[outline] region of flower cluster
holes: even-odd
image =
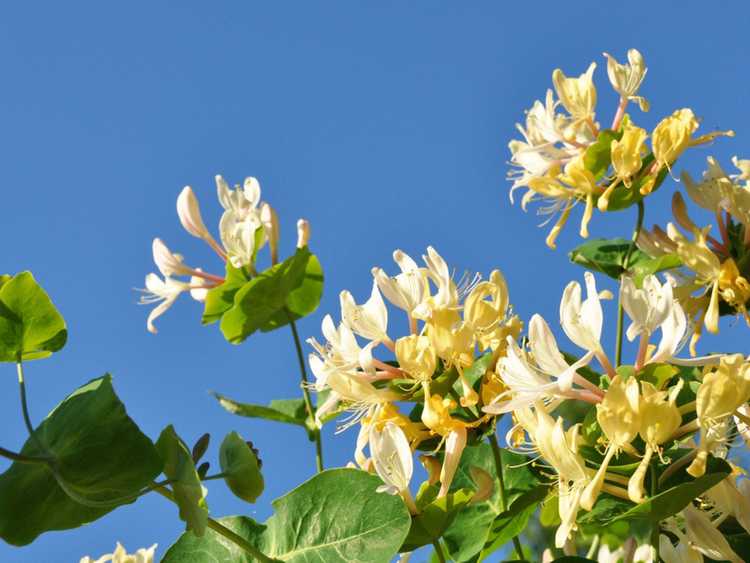
[[[685,108],[677,110],[659,122],[651,133],[636,125],[626,111],[630,101],[636,101],[642,111],[648,111],[649,105],[644,98],[637,95],[647,70],[642,55],[634,48],[628,52],[628,63],[621,64],[612,56],[605,53],[609,80],[620,99],[609,129],[603,129],[596,119],[597,90],[593,80],[596,63],[591,63],[586,72],[577,77],[567,77],[560,68],[553,71],[552,78],[555,92],[548,90],[544,102],[536,101],[526,115],[525,125],[517,126],[524,139],[509,142],[513,170],[509,175],[512,180],[511,197],[517,188],[524,187],[528,190],[522,199],[522,208],[538,198],[546,201],[539,213],[559,216],[547,238],[547,245],[554,249],[557,236],[568,219],[572,209],[578,202],[585,202],[585,208],[580,227],[580,235],[585,238],[589,233],[588,226],[596,206],[601,211],[622,209],[641,199],[656,189],[675,162],[688,147],[705,143],[720,135],[734,135],[730,130],[694,137],[700,123],[691,109]],[[645,144],[650,135],[651,149]],[[561,105],[564,112],[557,111]]]
[[[153,563],[157,546],[156,544],[147,549],[142,548],[133,554],[128,554],[123,545],[118,542],[115,551],[111,554],[106,554],[95,560],[88,556],[81,558],[80,563]]]
[[[204,223],[197,197],[190,186],[186,186],[177,198],[177,214],[184,229],[191,235],[204,241],[216,254],[222,262],[236,269],[245,269],[253,276],[258,252],[267,244],[269,248],[272,265],[278,263],[279,223],[277,214],[269,204],[261,201],[260,183],[253,177],[246,178],[243,185],[230,188],[222,176],[216,175],[217,198],[224,210],[219,222],[220,243],[215,239]],[[226,278],[186,264],[182,255],[173,253],[161,239],[154,238],[152,248],[154,261],[161,275],[152,272],[146,276],[144,295],[139,302],[143,304],[159,303],[148,316],[147,327],[150,332],[157,333],[154,321],[168,309],[182,293],[187,292],[197,301],[204,302],[208,291],[224,283]],[[309,224],[300,218],[297,225],[298,233],[298,248],[306,246],[309,238]]]
[[[665,230],[657,226],[650,231],[641,231],[637,243],[642,250],[654,258],[676,256],[684,268],[676,273],[680,281],[676,291],[684,308],[694,321],[693,349],[704,325],[710,333],[717,333],[720,314],[740,313],[750,325],[747,303],[750,299],[750,184],[750,160],[733,159],[733,163],[740,170],[738,174],[728,175],[713,157],[708,157],[708,168],[698,183],[685,171],[680,177],[691,202],[715,216],[718,234],[716,238],[710,234],[711,225],[700,227],[690,218],[685,200],[679,192],[673,193],[672,206],[675,223],[668,223]]]
[[[319,422],[336,409],[354,411],[349,424],[361,424],[355,455],[356,462],[364,468],[373,467],[393,491],[408,495],[413,451],[424,442],[437,442],[436,452],[444,445],[442,465],[431,455],[422,459],[435,476],[441,483],[440,496],[447,494],[469,431],[487,423],[489,416],[480,412],[482,406],[491,404],[504,387],[492,370],[474,369],[477,353],[493,360],[503,356],[508,342],[516,340],[522,327],[518,317],[511,314],[506,283],[500,271],[494,270],[487,280],[465,278],[457,284],[446,262],[433,248],[428,248],[422,267],[401,250],[394,251],[394,259],[401,272],[392,277],[380,268],[374,268],[371,297],[360,305],[347,290],[340,293],[342,322],[337,326],[329,315],[324,318],[322,328],[325,344],[309,339],[315,350],[308,360],[316,379],[315,388],[318,393],[329,393],[326,402],[316,411]],[[390,336],[388,307],[384,298],[404,313],[408,334],[398,337]],[[411,417],[400,412],[397,402],[415,402]],[[395,360],[375,355],[381,350]],[[368,443],[372,459],[363,454]]]

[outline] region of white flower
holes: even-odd
[[[221,239],[231,263],[236,269],[251,264],[257,251],[265,242],[266,236],[261,219],[261,213],[257,207],[260,202],[260,187],[256,179],[249,177],[245,181],[243,190],[238,186],[231,190],[222,177],[217,174],[216,179],[218,199],[225,210],[221,218],[219,227]]]
[[[647,275],[643,281],[642,288],[636,288],[634,281],[629,277],[624,277],[622,281],[620,295],[623,307],[632,321],[626,333],[628,340],[632,341],[639,335],[650,336],[671,315],[674,302],[672,286],[668,281],[661,285],[655,275]]]
[[[226,211],[230,211],[242,218],[246,215],[257,211],[257,207],[260,202],[261,192],[259,183],[256,178],[251,177],[245,178],[243,189],[237,186],[232,190],[220,174],[215,177],[217,188],[217,193],[219,201],[222,206]]]
[[[635,49],[629,49],[627,53],[628,60],[628,64],[620,64],[609,53],[603,53],[607,60],[607,71],[610,82],[617,93],[625,100],[635,101],[639,104],[641,111],[648,111],[649,105],[645,98],[636,95],[647,72],[647,69],[641,53]]]
[[[704,563],[703,555],[698,551],[692,548],[686,538],[681,537],[677,546],[673,546],[670,539],[665,535],[660,535],[659,540],[659,557],[666,563]]]
[[[581,348],[595,352],[601,351],[601,337],[603,321],[603,313],[593,274],[586,272],[585,277],[587,296],[585,300],[581,301],[581,287],[577,281],[570,282],[564,291],[560,306],[560,323],[564,331],[570,340]]]
[[[310,237],[310,225],[308,221],[304,219],[299,219],[297,222],[297,248],[300,249],[308,246],[309,241]]]
[[[80,563],[153,563],[157,543],[147,549],[142,548],[130,556],[123,546],[118,542],[114,553],[110,554],[106,554],[95,560],[88,556],[81,558]]]
[[[360,336],[369,340],[377,341],[390,342],[390,338],[387,335],[388,314],[387,309],[378,288],[377,283],[373,282],[371,295],[367,302],[361,305],[357,305],[349,291],[345,290],[340,293],[340,302],[343,322],[353,331]]]
[[[177,201],[177,208],[178,216],[182,225],[188,233],[198,238],[200,238],[210,243],[213,239],[204,224],[200,211],[198,201],[190,186],[186,186],[179,195]]]
[[[433,311],[439,310],[454,309],[458,307],[459,296],[456,285],[453,281],[450,271],[446,262],[432,246],[427,247],[427,254],[422,256],[427,267],[425,273],[428,279],[432,280],[436,287],[436,291],[434,295],[429,296],[420,303],[414,310],[414,317],[426,321],[430,319]]]
[[[142,296],[140,300],[140,304],[148,304],[160,302],[150,313],[147,319],[147,328],[151,333],[156,334],[157,330],[153,323],[161,315],[168,310],[181,293],[190,289],[190,284],[173,279],[167,276],[163,281],[156,273],[151,273],[146,276],[145,282],[146,288],[144,291],[146,295]]]
[[[387,422],[379,432],[376,425],[372,425],[370,429],[369,444],[375,469],[379,477],[383,480],[384,484],[377,489],[378,492],[387,492],[391,494],[398,494],[408,489],[413,471],[413,458],[408,440],[401,428],[392,422]]]
[[[428,285],[423,273],[414,260],[399,249],[393,252],[394,260],[402,272],[393,277],[389,277],[381,268],[372,268],[372,274],[383,296],[395,306],[405,311],[411,316],[416,308],[424,301],[428,294]]]
[[[192,275],[193,269],[183,264],[183,258],[181,255],[172,253],[163,241],[158,238],[154,238],[152,245],[153,259],[161,273],[166,277],[176,275],[181,275],[183,276]]]
[[[724,536],[705,513],[689,504],[681,513],[685,520],[686,535],[692,547],[704,555],[716,560],[728,560],[734,563],[742,563],[742,559],[734,552]]]
[[[267,203],[263,203],[260,212],[260,219],[269,243],[272,264],[276,264],[278,261],[279,225],[278,217],[274,209]]]

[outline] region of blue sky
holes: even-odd
[[[213,460],[223,434],[236,429],[259,446],[267,476],[267,491],[255,507],[234,499],[221,483],[212,482],[208,499],[213,516],[243,513],[262,520],[270,514],[270,501],[313,473],[312,447],[298,429],[233,417],[217,406],[208,390],[259,403],[298,394],[297,371],[289,331],[256,336],[239,347],[226,343],[216,327],[201,327],[199,305],[183,298],[159,323],[159,336],[145,332],[146,308],[135,305],[145,274],[152,270],[150,242],[157,235],[194,265],[220,270],[210,251],[180,229],[174,199],[185,184],[192,185],[201,200],[205,220],[214,229],[220,213],[212,177],[218,172],[234,183],[252,174],[281,216],[284,252],[294,249],[296,218],[307,217],[313,226],[312,246],[327,272],[325,295],[319,311],[299,324],[304,337],[316,335],[324,313],[338,314],[338,291],[347,288],[361,301],[369,291],[371,266],[393,267],[390,256],[395,247],[416,255],[433,244],[457,271],[505,271],[515,309],[525,319],[539,311],[554,323],[562,287],[583,272],[567,263],[566,251],[580,242],[571,222],[554,253],[545,247],[538,217],[509,205],[505,147],[524,111],[551,86],[550,75],[555,66],[576,75],[597,60],[601,120],[609,120],[616,101],[606,82],[602,50],[623,59],[628,47],[640,48],[650,69],[641,93],[652,101],[652,112],[635,118],[649,128],[674,109],[692,106],[706,130],[733,127],[738,137],[693,152],[683,163],[696,175],[710,153],[727,162],[731,154],[750,155],[746,34],[750,10],[745,3],[649,2],[615,5],[607,3],[424,2],[221,3],[171,2],[5,4],[0,10],[0,115],[2,272],[33,271],[68,320],[69,345],[53,359],[27,365],[32,416],[37,421],[71,390],[108,370],[131,416],[153,438],[170,422],[188,442],[211,431]],[[117,539],[133,549],[159,542],[161,554],[182,531],[175,509],[160,497],[147,497],[79,530],[46,534],[22,550],[0,544],[1,561],[70,561],[111,551]],[[13,365],[0,366],[0,445],[18,449],[24,440]],[[705,340],[703,349],[742,350],[749,333],[743,322],[724,321],[722,339]],[[632,210],[593,219],[592,236],[628,235],[635,216]],[[334,436],[326,431],[326,465],[343,465],[350,459],[355,433]],[[649,202],[646,224],[664,220],[675,184],[669,181]],[[614,309],[609,308],[609,336],[614,333]]]

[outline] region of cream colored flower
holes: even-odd
[[[190,284],[173,279],[167,276],[162,280],[156,273],[151,273],[146,276],[144,294],[140,299],[139,304],[148,304],[159,303],[149,314],[147,320],[147,329],[154,334],[158,332],[154,324],[155,320],[169,309],[179,296],[182,293],[190,289]]]
[[[111,554],[106,554],[95,560],[88,556],[81,558],[80,563],[153,563],[157,544],[155,544],[148,549],[142,548],[130,556],[118,541],[115,551]]]
[[[409,443],[402,429],[392,422],[388,422],[379,430],[376,425],[372,425],[370,430],[369,443],[375,470],[385,484],[377,488],[378,492],[386,492],[390,494],[400,494],[408,489],[413,471],[413,458]]]
[[[647,112],[649,109],[649,105],[645,98],[636,95],[645,77],[647,70],[644,60],[640,52],[635,49],[629,49],[627,53],[628,60],[628,64],[620,64],[614,57],[607,53],[603,53],[607,60],[607,71],[610,82],[617,93],[625,100],[638,102],[641,111]]]
[[[357,305],[349,291],[345,290],[340,293],[340,303],[343,322],[357,334],[362,337],[371,340],[381,342],[391,342],[387,334],[388,316],[387,309],[377,286],[374,281],[370,298],[363,305]]]

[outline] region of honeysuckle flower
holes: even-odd
[[[700,182],[694,182],[691,176],[685,171],[682,172],[681,177],[682,181],[691,200],[704,209],[717,213],[726,206],[726,190],[731,187],[732,182],[726,173],[713,156],[707,157],[708,167],[704,173]]]
[[[326,339],[326,346],[322,346],[313,338],[307,339],[322,359],[333,365],[341,368],[354,369],[358,368],[371,375],[375,372],[372,350],[374,343],[369,343],[363,347],[360,347],[353,332],[345,323],[341,323],[337,328],[330,315],[326,315],[321,324],[321,331]]]
[[[739,407],[750,400],[750,365],[740,353],[722,357],[720,363],[705,374],[696,394],[697,425],[701,432],[701,440],[696,457],[688,468],[688,472],[695,477],[702,476],[705,472],[705,466],[708,456],[716,441],[724,437],[716,435],[716,428],[719,423],[733,415]]]
[[[686,537],[682,534],[677,546],[674,546],[668,536],[662,534],[659,537],[659,557],[666,563],[703,563],[704,559],[702,553],[694,549],[691,546]]]
[[[724,536],[706,514],[692,505],[688,505],[681,513],[684,519],[685,527],[685,535],[693,549],[714,560],[728,560],[734,563],[742,563],[742,560],[733,550]]]
[[[661,326],[671,313],[674,301],[672,286],[668,281],[661,285],[655,275],[649,275],[643,278],[642,288],[637,288],[632,278],[625,276],[621,284],[620,296],[624,309],[632,321],[626,332],[627,338],[631,341],[641,335],[651,335]]]
[[[544,460],[554,469],[558,476],[558,504],[561,523],[555,534],[555,545],[559,548],[563,547],[570,536],[577,528],[576,517],[583,492],[591,478],[591,471],[586,468],[584,460],[577,451],[577,434],[579,426],[575,425],[564,431],[562,417],[555,420],[548,414],[540,402],[534,408],[526,407],[518,409],[515,413],[519,423],[529,436],[532,444]]]
[[[152,245],[153,259],[162,275],[166,277],[171,276],[184,276],[193,275],[195,270],[187,266],[183,262],[183,258],[181,255],[172,253],[163,241],[158,238],[154,238]]]
[[[561,69],[554,69],[552,77],[554,87],[560,101],[565,108],[577,122],[593,122],[597,97],[596,87],[593,82],[593,73],[597,65],[592,62],[586,72],[577,77],[566,77]]]
[[[374,281],[370,298],[363,305],[357,305],[351,293],[345,290],[340,293],[340,303],[343,322],[355,333],[364,338],[389,344],[391,341],[387,334],[388,312],[377,285]]]
[[[437,355],[430,339],[426,336],[411,335],[397,339],[395,346],[395,352],[400,368],[406,372],[413,378],[419,381],[426,381],[430,380],[437,365]]]
[[[147,320],[147,329],[154,334],[158,332],[154,324],[155,320],[170,308],[181,293],[190,289],[190,284],[166,276],[163,280],[156,273],[149,273],[145,279],[145,286],[144,294],[140,299],[139,304],[148,304],[159,303],[149,314]]]
[[[394,305],[406,312],[412,324],[412,333],[416,328],[413,315],[415,310],[425,299],[429,294],[428,282],[421,270],[413,259],[400,250],[395,250],[392,257],[402,272],[393,277],[389,277],[382,268],[373,267],[372,274],[383,296]]]
[[[384,483],[376,490],[380,492],[386,492],[390,494],[401,494],[408,489],[413,474],[413,459],[412,452],[407,439],[401,428],[392,422],[388,422],[379,430],[376,425],[372,425],[370,430],[369,443],[375,470]]]
[[[298,235],[297,240],[297,248],[300,249],[308,246],[310,238],[310,225],[308,221],[304,219],[299,219],[297,223],[297,231]]]
[[[611,146],[611,160],[616,176],[626,187],[630,187],[633,176],[641,169],[642,163],[642,157],[645,150],[645,144],[648,134],[644,129],[632,125],[628,122],[623,129],[621,140],[613,140]],[[609,201],[602,195],[599,201],[599,206],[600,210],[606,210],[607,206],[601,203]],[[611,191],[615,184],[612,184],[608,190]]]
[[[260,200],[260,186],[256,179],[251,177],[245,178],[244,187],[237,186],[232,190],[221,176],[217,174],[216,179],[218,199],[225,210],[219,224],[220,235],[229,260],[236,269],[252,264],[256,253],[265,242],[266,236],[258,207]]]
[[[615,550],[610,550],[609,546],[605,543],[599,549],[597,555],[597,563],[654,563],[655,553],[653,547],[647,544],[636,546],[635,538],[631,538]]]
[[[425,275],[434,283],[436,290],[434,294],[428,296],[414,309],[413,316],[421,320],[428,321],[435,310],[457,310],[459,298],[458,290],[446,262],[434,248],[430,246],[427,250],[427,254],[422,256],[426,266]]]
[[[263,203],[260,210],[260,219],[268,242],[271,255],[271,260],[272,264],[276,264],[278,260],[279,228],[279,219],[274,209],[267,203]]]
[[[248,177],[244,180],[244,184],[241,190],[239,184],[232,190],[221,175],[217,175],[215,178],[217,189],[217,195],[220,203],[225,210],[234,213],[241,219],[250,214],[255,214],[258,212],[257,208],[260,202],[261,192],[260,185],[256,178]]]
[[[598,422],[609,442],[605,456],[596,474],[584,491],[581,498],[581,506],[587,510],[591,510],[604,483],[607,468],[613,456],[624,447],[628,446],[640,429],[641,419],[638,382],[634,377],[624,380],[620,375],[616,375],[612,380],[603,400],[596,407]]]
[[[720,517],[732,516],[744,529],[750,533],[750,495],[750,481],[744,479],[737,484],[733,475],[730,475],[705,493],[706,500],[711,504],[714,510],[720,513]]]
[[[587,294],[586,300],[582,300],[582,290],[579,282],[571,281],[565,288],[560,306],[560,323],[567,337],[577,346],[593,353],[602,365],[611,375],[615,372],[601,346],[601,336],[603,324],[603,313],[599,293],[596,287],[595,278],[591,272],[585,272],[584,276]]]
[[[659,446],[671,438],[682,422],[682,417],[676,403],[677,397],[684,383],[681,379],[677,384],[672,386],[669,391],[659,391],[650,383],[645,381],[641,382],[642,394],[639,407],[640,411],[640,424],[639,433],[646,446],[644,455],[638,467],[631,477],[628,484],[628,495],[633,502],[639,503],[644,500],[644,493],[643,484],[653,452],[661,454]]]
[[[184,229],[190,234],[205,241],[213,247],[219,247],[207,229],[203,221],[200,211],[198,200],[190,186],[185,186],[177,198],[177,211],[179,219]]]
[[[115,551],[110,554],[106,554],[95,560],[88,556],[82,558],[79,563],[153,563],[157,544],[155,544],[149,548],[141,548],[134,553],[129,555],[123,546],[118,541]]]
[[[540,315],[534,315],[529,324],[529,343],[531,357],[524,353],[513,338],[509,337],[505,356],[498,360],[497,371],[508,390],[501,394],[490,404],[484,407],[485,412],[499,414],[512,411],[539,401],[548,402],[564,398],[583,398],[593,403],[601,399],[600,391],[577,373],[578,369],[587,365],[594,357],[594,352],[589,352],[571,366],[566,362],[548,325]],[[586,386],[587,391],[573,390],[573,382]]]
[[[509,295],[506,281],[500,270],[493,270],[490,275],[489,280],[480,282],[476,285],[466,298],[464,305],[464,321],[479,335],[487,334],[493,331],[506,315],[509,304]]]
[[[620,64],[611,54],[603,53],[607,60],[607,71],[610,82],[623,101],[634,101],[638,103],[641,111],[647,112],[649,109],[649,105],[645,98],[636,95],[647,72],[644,60],[640,52],[635,49],[629,49],[627,53],[628,64]]]

